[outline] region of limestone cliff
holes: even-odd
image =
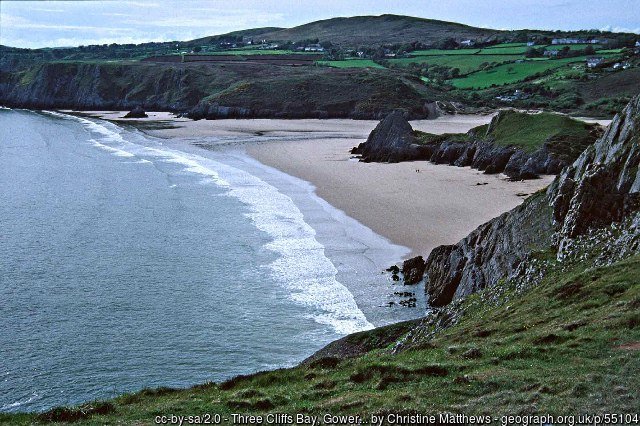
[[[435,163],[463,167],[471,167],[489,174],[503,173],[513,179],[532,179],[545,174],[558,174],[566,166],[572,163],[585,148],[594,142],[600,134],[599,126],[580,122],[565,116],[546,113],[534,115],[509,110],[499,111],[488,126],[481,126],[471,130],[466,134],[454,134],[436,135],[414,131],[401,113],[395,112],[391,114],[380,123],[365,142],[352,150],[353,154],[361,154],[364,162],[391,162],[425,160]],[[518,145],[518,133],[529,127],[534,134],[533,142]]]
[[[559,175],[545,192],[534,195],[517,208],[481,226],[457,244],[437,247],[428,257],[426,270],[427,280],[426,290],[431,306],[442,306],[484,288],[494,286],[502,279],[512,277],[531,253],[552,248],[560,258],[568,254],[575,239],[591,230],[604,227],[630,218],[628,231],[635,239],[640,230],[634,223],[638,222],[640,206],[640,174],[638,170],[640,159],[640,96],[636,96],[613,121],[605,133],[596,143],[585,150],[576,161]]]

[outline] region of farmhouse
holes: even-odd
[[[560,51],[555,49],[553,50],[545,50],[543,54],[544,56],[549,57],[557,57]]]
[[[527,41],[527,46],[529,46],[530,47],[535,45],[535,41],[529,41],[528,43]]]
[[[598,66],[603,62],[604,58],[602,57],[589,57],[591,58],[587,58],[586,63],[588,68],[594,68]]]
[[[460,42],[460,46],[467,47],[471,47],[475,45],[475,42],[471,40],[464,40]]]

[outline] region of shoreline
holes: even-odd
[[[421,161],[389,164],[359,162],[349,153],[350,149],[366,139],[378,122],[371,120],[327,119],[299,119],[193,120],[173,117],[171,113],[148,112],[149,117],[145,119],[130,119],[132,125],[158,123],[157,127],[142,125],[139,130],[151,136],[164,139],[179,140],[211,150],[240,149],[263,164],[310,183],[319,197],[395,245],[407,247],[411,250],[403,259],[419,255],[427,256],[432,249],[440,245],[456,243],[480,225],[521,204],[527,196],[546,187],[554,176],[544,176],[539,179],[516,182],[508,181],[505,176],[487,175],[477,170]],[[476,126],[488,123],[492,115],[450,115],[431,120],[410,121],[414,129],[437,134],[448,133],[463,133]],[[122,122],[119,117],[123,112],[88,112],[94,117]]]

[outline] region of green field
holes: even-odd
[[[518,54],[522,55],[526,53],[528,47],[524,46],[511,46],[509,47],[500,47],[502,48],[495,47],[482,49],[478,54],[485,55],[510,54]]]
[[[407,66],[410,64],[417,64],[440,65],[455,68],[459,68],[462,74],[470,73],[479,69],[483,66],[493,63],[498,64],[509,61],[514,61],[522,58],[522,55],[450,55],[446,56],[427,56],[408,58],[393,59],[389,61],[392,65]]]
[[[493,85],[502,85],[517,82],[535,74],[562,67],[570,63],[583,62],[585,57],[579,57],[575,58],[569,58],[552,60],[526,61],[519,63],[514,63],[504,64],[491,69],[474,73],[459,79],[455,79],[450,81],[454,87],[464,89],[480,89],[489,87]]]
[[[199,54],[214,55],[266,55],[289,54],[300,54],[302,55],[317,52],[303,52],[288,50],[276,50],[254,49],[232,49],[234,50],[215,51],[211,52],[201,53]]]
[[[337,68],[376,68],[383,69],[384,67],[380,65],[369,59],[346,59],[348,60],[328,61],[316,61],[320,65],[324,65]]]
[[[435,49],[429,49],[427,50],[419,50],[411,52],[411,55],[416,56],[430,56],[451,55],[472,55],[478,53],[481,49],[453,49],[449,50]]]
[[[564,47],[568,47],[571,50],[584,50],[587,46],[591,46],[596,50],[601,49],[604,47],[602,45],[596,44],[558,44],[556,45],[551,45],[545,46],[546,51],[547,50],[560,50],[564,48]]]
[[[489,49],[507,48],[512,47],[526,47],[528,43],[520,42],[516,42],[512,43],[503,43],[488,47],[486,48]]]

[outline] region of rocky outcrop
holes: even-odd
[[[402,272],[404,279],[404,284],[408,285],[415,284],[421,281],[423,278],[426,265],[424,260],[422,256],[418,256],[413,258],[405,260],[402,267]]]
[[[557,242],[561,254],[567,241],[586,232],[589,228],[598,228],[621,220],[640,209],[640,174],[638,170],[640,163],[640,95],[631,101],[621,113],[617,115],[600,140],[595,144],[584,151],[581,155],[550,187],[548,193],[553,209],[553,219],[558,227]]]
[[[636,96],[615,119],[605,133],[596,143],[585,150],[575,162],[557,177],[547,191],[538,193],[513,210],[481,226],[457,244],[439,247],[433,250],[426,261],[426,290],[430,304],[435,307],[442,306],[484,288],[497,285],[500,281],[514,276],[532,252],[552,249],[556,251],[559,259],[563,258],[574,239],[592,230],[619,222],[640,211],[640,174],[638,170],[640,159],[640,96]],[[636,226],[630,232],[640,232]]]
[[[125,115],[124,118],[147,118],[148,116],[144,110],[139,106],[137,106],[132,110]]]
[[[494,174],[503,173],[515,180],[533,179],[546,174],[558,174],[566,166],[567,162],[557,158],[545,147],[531,153],[512,147],[499,146],[476,137],[470,134],[469,140],[464,142],[446,139],[419,146],[414,160],[426,160],[438,164],[446,164],[461,167],[469,167],[483,171],[487,174]]]
[[[402,112],[398,111],[394,111],[383,119],[370,134],[366,142],[362,143],[357,147],[352,150],[352,153],[361,155],[362,161],[369,162],[396,162],[414,159],[417,153],[412,127],[404,116]]]
[[[428,135],[414,132],[409,123],[400,112],[394,112],[380,122],[378,126],[370,133],[368,140],[352,150],[352,154],[361,154],[361,161],[370,162],[429,161],[438,164],[445,164],[462,167],[469,167],[483,171],[488,174],[503,173],[515,180],[534,179],[541,175],[558,174],[577,157],[579,151],[573,157],[554,154],[550,140],[534,152],[530,152],[511,146],[496,145],[490,136],[493,129],[505,114],[514,114],[510,111],[502,111],[492,120],[487,129],[479,128],[484,131],[473,129],[465,135]],[[595,130],[591,142],[596,140]]]

